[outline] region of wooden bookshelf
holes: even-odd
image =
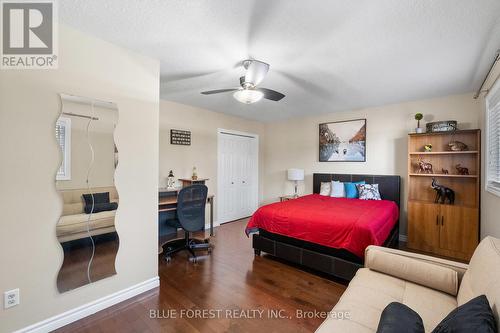
[[[408,154],[413,155],[452,155],[471,154],[476,154],[480,152],[476,151],[439,151],[435,152],[433,151],[431,152],[411,152]]]
[[[442,177],[461,178],[476,178],[479,176],[477,175],[467,175],[449,174],[443,174],[445,173],[437,174],[430,174],[416,173],[412,173],[408,175],[411,176],[430,177]]]
[[[460,131],[420,134],[409,134],[408,143],[408,247],[413,249],[464,260],[469,260],[479,240],[480,178],[480,130],[464,130]],[[455,201],[453,205],[435,202],[436,192],[432,189],[431,184],[433,178],[441,185],[451,188],[455,193]],[[459,141],[464,143],[469,147],[464,151],[451,151],[447,144],[452,141]],[[432,164],[433,168],[432,174],[420,172],[418,164],[419,159]],[[468,168],[470,174],[466,175],[457,174],[456,165]],[[433,148],[431,152],[424,151],[425,144],[432,144]]]

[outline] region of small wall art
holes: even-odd
[[[181,130],[171,129],[170,132],[170,143],[173,145],[191,145],[191,132],[186,130]]]

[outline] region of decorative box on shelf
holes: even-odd
[[[458,130],[458,128],[457,121],[451,120],[446,120],[448,121],[444,121],[430,122],[426,124],[426,130],[428,133],[445,132],[449,132]]]

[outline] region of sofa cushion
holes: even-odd
[[[471,332],[480,333],[496,333],[497,331],[495,322],[492,311],[485,295],[481,295],[460,306],[451,312],[431,333],[446,333],[450,332],[459,333],[467,333]]]
[[[430,331],[452,310],[457,307],[456,298],[442,292],[365,268],[358,270],[348,288],[332,311],[340,311],[348,313],[347,319],[336,319],[333,315],[324,321],[317,331],[322,333],[331,332],[376,332],[383,309],[391,302],[399,302],[408,306],[418,313],[422,318],[425,330]]]
[[[85,204],[82,195],[89,193],[89,189],[76,189],[72,190],[63,190],[59,192],[62,197],[64,205],[62,215],[67,215],[80,214],[84,212],[84,208]],[[118,196],[116,188],[114,187],[95,187],[90,190],[95,193],[109,192],[110,202],[118,202]]]
[[[497,327],[499,327],[500,287],[500,240],[492,237],[486,237],[480,243],[476,249],[470,261],[468,270],[464,276],[457,296],[458,304],[461,305],[476,297],[484,294],[487,298],[494,314]]]
[[[75,203],[65,203],[63,207],[63,211],[62,213],[63,217],[65,215],[82,214],[80,213],[84,212],[84,205],[82,201],[81,202]]]
[[[428,287],[445,292],[451,295],[456,296],[458,289],[458,275],[456,271],[450,268],[441,266],[434,264],[425,262],[395,254],[382,251],[375,248],[368,248],[365,254],[365,266],[373,270],[390,275]]]
[[[84,210],[86,214],[96,213],[115,210],[118,208],[118,204],[115,202],[110,202],[108,203],[97,203],[93,205],[86,205]]]
[[[377,333],[399,333],[403,332],[412,333],[425,333],[422,319],[416,312],[404,304],[397,302],[392,302],[382,312],[377,331]]]
[[[100,228],[104,228],[114,226],[114,222],[115,216],[116,211],[108,211],[92,214],[88,226],[87,223],[89,215],[87,214],[79,214],[64,216],[60,218],[56,228],[56,232],[58,237],[66,235],[71,234],[86,232],[88,227],[91,231],[92,230]]]
[[[86,205],[89,205],[103,203],[109,203],[110,199],[109,192],[104,192],[100,193],[91,193],[83,194],[82,196]]]
[[[423,319],[425,331],[428,332],[432,331],[447,314],[457,307],[456,297],[452,296],[448,294],[413,283],[407,281],[405,291],[405,295],[402,303],[408,306],[418,313]]]

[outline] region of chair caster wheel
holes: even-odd
[[[166,256],[165,259],[166,263],[170,263],[171,261],[171,257],[170,256]]]

